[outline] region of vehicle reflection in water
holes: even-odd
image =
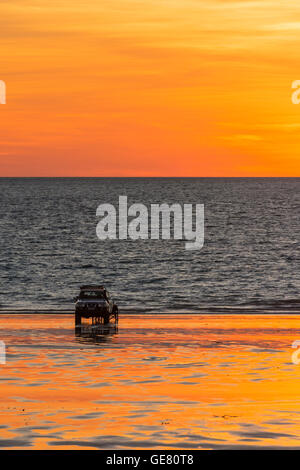
[[[112,337],[118,333],[118,328],[117,324],[109,324],[105,325],[101,324],[94,325],[87,324],[83,325],[75,325],[75,335],[78,341],[85,343],[89,342],[98,343],[106,343],[111,341]]]

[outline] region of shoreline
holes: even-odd
[[[161,312],[133,311],[120,310],[120,316],[131,316],[135,315],[144,316],[153,316],[153,317],[162,315],[166,316],[170,315],[183,316],[201,316],[205,315],[209,316],[220,315],[244,315],[249,316],[260,315],[264,316],[277,315],[300,315],[300,309],[279,310],[255,309],[249,311],[249,309],[245,310],[241,309],[225,309],[227,310],[217,309],[212,311],[206,310],[195,312],[183,311]],[[75,312],[70,310],[56,310],[52,309],[46,310],[40,310],[36,309],[30,310],[29,309],[19,310],[0,310],[0,316],[3,315],[75,315]]]

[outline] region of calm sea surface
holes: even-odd
[[[5,178],[0,180],[1,213],[0,290],[0,309],[72,309],[72,297],[77,294],[78,286],[85,283],[104,283],[112,293],[115,299],[123,310],[155,313],[213,311],[215,307],[233,309],[282,311],[299,309],[300,273],[299,265],[300,253],[300,179],[230,178],[49,178],[25,179]],[[129,204],[140,202],[148,206],[152,203],[205,203],[205,245],[201,251],[186,251],[184,241],[130,241],[99,241],[95,231],[97,223],[96,208],[100,203],[114,203],[117,207],[119,195],[127,195]]]

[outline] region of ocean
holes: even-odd
[[[300,178],[0,178],[1,206],[0,310],[20,311],[70,311],[74,308],[73,299],[82,284],[105,284],[122,311],[129,313],[179,313],[216,312],[274,313],[297,312],[300,308],[300,272],[299,268],[300,250]],[[117,206],[120,195],[127,195],[129,204],[142,203],[148,206],[154,203],[205,204],[205,240],[202,250],[186,250],[184,240],[99,240],[96,235],[97,218],[96,211],[99,204],[110,203]]]

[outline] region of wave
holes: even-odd
[[[120,314],[129,315],[136,314],[147,315],[151,314],[155,315],[159,314],[168,315],[183,315],[190,314],[197,315],[209,314],[213,315],[224,314],[238,315],[273,314],[300,314],[300,301],[297,299],[292,299],[288,300],[277,300],[261,302],[250,302],[246,304],[234,305],[214,305],[188,306],[185,308],[183,304],[175,305],[171,308],[162,308],[151,306],[148,307],[144,305],[140,307],[136,305],[133,307],[127,306],[119,307]],[[58,306],[51,306],[43,308],[31,306],[26,306],[22,307],[18,306],[17,308],[0,308],[0,315],[21,314],[65,314],[70,315],[74,314],[74,307],[60,309]]]

